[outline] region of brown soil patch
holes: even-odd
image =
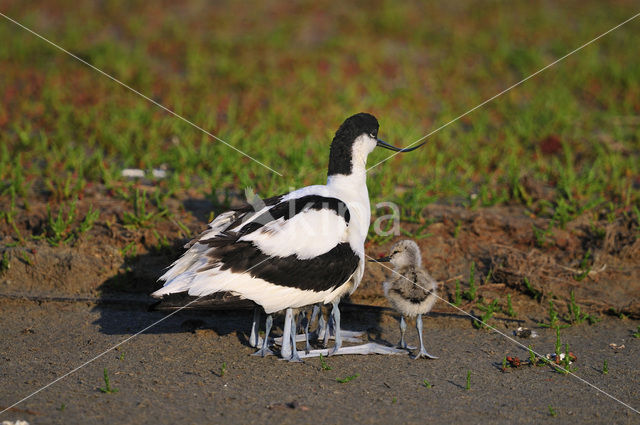
[[[497,207],[473,211],[458,207],[431,205],[425,209],[425,217],[437,221],[426,228],[431,236],[417,241],[422,249],[424,266],[442,283],[441,296],[450,301],[455,301],[455,277],[460,276],[460,291],[469,289],[470,264],[473,260],[476,266],[475,279],[479,296],[489,300],[500,297],[502,306],[506,306],[506,296],[510,293],[515,310],[540,318],[546,315],[548,300],[552,299],[560,315],[567,314],[571,291],[582,311],[591,314],[612,313],[640,317],[640,243],[638,223],[634,220],[620,218],[611,223],[604,220],[593,223],[585,216],[567,224],[565,229],[556,229],[547,236],[543,246],[538,246],[534,226],[545,229],[549,221],[530,217],[521,207]],[[351,299],[377,304],[380,297],[380,284],[384,279],[384,269],[369,266],[362,285]],[[381,247],[370,247],[374,257],[387,252],[392,242]],[[439,303],[437,309],[448,308],[445,303]],[[405,228],[410,229],[413,225],[406,224]],[[470,307],[473,303],[467,302],[465,306]]]
[[[529,216],[524,208],[507,206],[474,210],[434,204],[425,208],[422,216],[434,222],[425,229],[429,236],[417,241],[422,249],[424,265],[442,284],[440,294],[449,301],[455,300],[456,276],[462,292],[468,289],[470,264],[475,261],[478,293],[486,302],[500,297],[500,306],[506,306],[506,296],[510,293],[515,311],[541,321],[547,316],[548,300],[552,299],[561,316],[567,313],[570,293],[574,293],[577,304],[588,314],[615,313],[640,318],[640,253],[639,222],[629,218],[619,218],[612,222],[584,216],[548,233],[541,244],[533,228],[546,229],[550,221]],[[156,280],[164,268],[183,252],[182,246],[188,239],[177,222],[183,223],[193,236],[204,227],[210,211],[221,212],[214,203],[185,195],[181,201],[172,199],[168,207],[174,214],[172,219],[159,219],[149,223],[149,227],[133,229],[122,225],[123,212],[129,209],[129,203],[96,192],[87,194],[78,204],[78,221],[82,219],[91,205],[100,211],[100,217],[92,229],[77,241],[56,247],[43,240],[33,240],[25,236],[43,234],[47,219],[46,204],[32,200],[29,212],[16,218],[16,223],[27,242],[13,246],[13,237],[5,236],[0,242],[0,254],[7,253],[8,268],[0,272],[0,295],[101,297],[113,293],[148,294],[157,288]],[[380,288],[386,274],[384,267],[368,265],[361,287],[351,297],[352,302],[374,305],[387,305]],[[368,255],[381,256],[399,236],[382,246],[367,246]],[[15,233],[4,221],[0,226],[0,233],[7,235]],[[453,308],[440,301],[435,310],[447,311]],[[461,307],[468,311],[474,307],[475,302],[464,301]],[[413,231],[420,225],[403,223],[403,229]]]

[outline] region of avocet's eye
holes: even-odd
[[[374,132],[373,132],[369,134],[371,138],[377,139],[375,138],[377,138],[377,134]]]

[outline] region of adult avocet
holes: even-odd
[[[188,250],[158,279],[165,282],[163,287],[151,295],[158,298],[170,293],[186,292],[193,296],[203,296],[217,292],[225,291],[253,301],[264,308],[267,315],[265,336],[262,347],[256,354],[265,355],[269,353],[268,342],[273,313],[285,309],[286,314],[281,357],[299,361],[295,343],[295,323],[291,309],[318,303],[331,303],[336,339],[332,354],[337,354],[341,348],[339,302],[342,296],[352,293],[361,281],[364,271],[364,244],[370,222],[370,205],[366,181],[366,159],[376,146],[400,152],[407,152],[417,149],[421,144],[410,149],[399,149],[377,138],[379,125],[375,117],[367,113],[360,113],[347,118],[336,132],[330,148],[327,184],[301,188],[289,193],[264,200],[264,206],[257,211],[249,206],[236,210],[223,213],[213,220],[202,234],[188,245]]]

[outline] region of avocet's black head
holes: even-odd
[[[354,162],[366,168],[366,159],[369,153],[377,146],[396,151],[403,152],[408,152],[416,149],[424,143],[409,149],[401,149],[388,144],[377,138],[379,126],[377,119],[373,115],[366,113],[358,113],[346,119],[336,132],[330,148],[330,155],[328,175],[330,176],[338,174],[350,175],[353,171]]]

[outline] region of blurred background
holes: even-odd
[[[282,178],[195,129],[3,18],[0,22],[0,131],[0,175],[3,201],[14,191],[18,198],[73,198],[90,182],[119,187],[127,195],[135,184],[120,175],[122,168],[167,169],[169,178],[157,183],[174,192],[192,189],[204,198],[249,186],[265,197],[299,186],[325,181],[329,142],[340,123],[355,112],[369,111],[381,121],[380,136],[397,146],[409,144],[638,12],[634,1],[523,1],[349,2],[187,2],[57,1],[25,2],[2,0],[0,11],[282,173]],[[635,47],[640,26],[637,19],[428,138],[429,144],[413,155],[399,156],[373,169],[369,181],[372,200],[391,200],[403,204],[409,216],[435,200],[482,206],[519,202],[542,214],[552,215],[557,202],[567,202],[575,212],[608,204],[609,213],[639,205],[640,58]],[[369,161],[372,165],[389,155],[375,151]]]

